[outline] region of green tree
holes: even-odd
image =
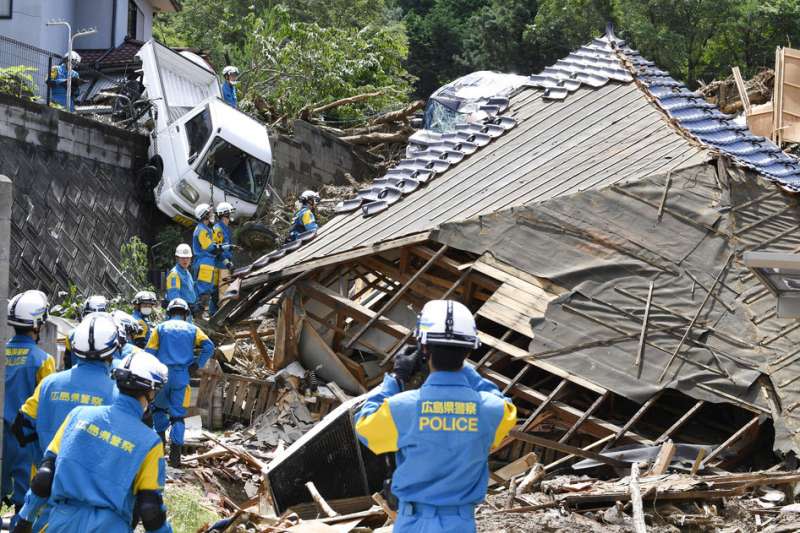
[[[610,21],[611,9],[606,0],[542,0],[532,24],[528,26],[524,34],[524,40],[539,53],[540,60],[534,70],[539,71],[544,67],[567,55],[573,50],[601,34],[606,23]]]
[[[134,236],[127,242],[122,244],[120,248],[120,270],[122,274],[127,282],[120,283],[126,301],[129,301],[138,290],[145,290],[150,289],[150,285],[148,281],[148,273],[149,265],[148,254],[149,248],[139,237]]]

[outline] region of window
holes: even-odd
[[[211,134],[212,126],[209,109],[206,107],[204,110],[186,122],[185,127],[186,134],[189,147],[189,155],[188,159],[190,164],[198,157],[205,146]]]
[[[127,36],[134,39],[141,39],[143,36],[143,24],[144,14],[139,8],[134,0],[129,0],[128,5]]]
[[[8,19],[12,17],[12,12],[13,0],[0,0],[0,19]]]
[[[253,157],[220,138],[216,137],[198,169],[198,173],[201,178],[224,190],[228,193],[251,203],[257,203],[266,184],[270,168],[268,164]]]

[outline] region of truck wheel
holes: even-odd
[[[249,250],[260,250],[273,247],[277,238],[277,234],[268,226],[259,222],[251,221],[245,223],[238,232],[238,240],[240,245]]]
[[[145,189],[151,189],[156,185],[163,175],[163,162],[160,156],[154,155],[148,162],[148,163],[137,172],[137,176],[141,181]]]

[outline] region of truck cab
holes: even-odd
[[[148,41],[137,54],[141,58],[146,96],[152,103],[155,126],[150,135],[149,157],[160,167],[160,179],[154,190],[156,203],[159,209],[177,222],[189,226],[194,224],[194,207],[202,202],[214,205],[222,201],[231,203],[243,219],[254,215],[260,198],[269,184],[272,156],[265,125],[223,102],[217,76],[199,57],[189,58],[153,41]]]

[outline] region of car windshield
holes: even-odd
[[[200,178],[210,182],[228,193],[251,203],[257,203],[260,196],[267,182],[270,168],[268,164],[246,153],[219,137],[215,137],[203,160],[197,168]]]

